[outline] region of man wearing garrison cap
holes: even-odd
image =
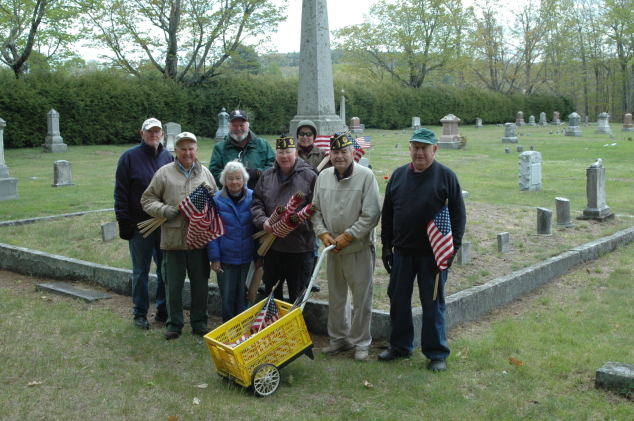
[[[312,217],[315,232],[325,246],[336,245],[327,255],[327,275],[329,294],[328,332],[330,337],[330,345],[321,351],[327,354],[332,355],[355,348],[354,359],[360,361],[366,361],[371,340],[370,327],[372,311],[373,285],[372,280],[375,263],[374,230],[380,218],[380,202],[377,182],[371,170],[354,162],[354,150],[352,139],[348,133],[338,133],[330,140],[330,159],[333,167],[322,170],[316,182],[313,203],[317,209]],[[349,289],[352,294],[352,303],[354,307],[354,317],[351,312]]]
[[[444,371],[450,351],[447,344],[446,335],[444,287],[453,256],[445,263],[446,268],[440,272],[427,231],[428,225],[447,204],[449,222],[440,225],[451,230],[454,252],[460,248],[466,224],[466,213],[460,185],[454,171],[434,160],[438,146],[433,132],[423,128],[414,132],[409,147],[411,162],[394,170],[386,188],[381,221],[382,259],[387,272],[391,274],[387,292],[390,299],[390,314],[391,324],[390,347],[378,356],[379,361],[387,361],[410,356],[414,348],[414,327],[411,307],[414,279],[417,279],[422,310],[421,351],[430,360],[429,369],[433,371]]]
[[[296,209],[301,209],[311,202],[313,197],[313,190],[317,176],[316,169],[297,156],[296,142],[293,138],[283,135],[276,140],[275,163],[272,167],[263,172],[253,191],[251,212],[256,229],[272,233],[272,228],[267,220],[273,213],[278,206],[287,204],[289,200],[296,192],[300,191],[304,193],[304,198]],[[283,299],[283,284],[286,280],[289,294],[289,302],[293,303],[299,294],[301,285],[306,284],[304,267],[313,265],[313,251],[315,244],[315,237],[310,220],[307,219],[285,237],[276,239],[266,254],[264,264],[264,273],[265,293],[268,295],[277,282],[281,281],[274,293],[276,299]]]

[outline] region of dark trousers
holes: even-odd
[[[263,280],[265,284],[266,295],[268,296],[277,282],[280,281],[274,293],[274,299],[283,300],[283,286],[285,281],[289,292],[289,302],[294,303],[302,288],[302,285],[308,281],[304,280],[307,271],[304,269],[307,264],[310,268],[313,264],[313,251],[298,253],[292,253],[280,252],[270,249],[267,253],[265,259]]]

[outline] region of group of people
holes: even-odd
[[[454,253],[460,248],[466,222],[466,212],[458,179],[453,171],[435,160],[437,147],[434,133],[425,129],[416,130],[410,140],[410,163],[394,170],[388,182],[382,208],[377,180],[371,170],[354,162],[354,141],[348,133],[337,133],[330,138],[329,163],[320,172],[326,152],[314,144],[318,132],[315,124],[308,120],[299,122],[295,138],[282,136],[276,140],[275,149],[252,132],[246,111],[236,110],[229,114],[229,133],[224,140],[215,145],[208,170],[197,159],[197,139],[192,133],[183,132],[175,140],[175,159],[162,147],[162,124],[154,118],[144,121],[141,131],[142,142],[123,154],[117,167],[115,193],[115,208],[121,238],[129,241],[133,270],[132,288],[134,324],[143,329],[149,328],[147,317],[149,308],[148,277],[152,258],[157,266],[156,321],[166,323],[165,339],[178,339],[184,326],[182,293],[185,276],[189,276],[191,288],[190,323],[193,334],[207,335],[207,287],[210,271],[215,272],[222,302],[222,320],[226,322],[247,309],[246,284],[250,266],[263,267],[264,292],[282,300],[285,284],[289,302],[294,302],[308,286],[317,260],[320,243],[325,247],[334,246],[326,255],[329,308],[328,329],[330,344],[321,351],[329,356],[354,348],[354,360],[367,361],[370,342],[375,259],[375,228],[381,219],[382,262],[390,277],[388,288],[391,324],[390,347],[378,355],[378,361],[390,361],[411,356],[414,348],[414,328],[411,304],[414,280],[417,280],[423,313],[421,351],[430,360],[429,369],[444,372],[449,351],[446,338],[444,285],[453,256],[439,269],[427,231],[428,224],[443,207],[447,206]],[[186,242],[188,222],[179,210],[178,204],[203,182],[210,186],[216,206],[225,223],[225,234],[194,250]],[[301,222],[284,237],[276,238],[264,257],[257,254],[258,245],[252,236],[257,232],[274,233],[269,218],[299,190],[304,194],[297,206],[298,210],[312,203],[315,214]],[[166,218],[160,230],[144,238],[136,224],[152,217]]]

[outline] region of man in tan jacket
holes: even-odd
[[[189,277],[191,294],[190,323],[193,334],[203,336],[210,331],[207,327],[208,316],[207,311],[208,285],[210,269],[205,246],[197,249],[190,248],[187,243],[188,220],[180,213],[178,206],[191,192],[204,182],[212,187],[213,192],[217,191],[215,180],[207,168],[201,165],[197,158],[197,141],[194,134],[187,132],[178,134],[175,141],[176,160],[172,163],[164,166],[157,171],[141,199],[144,211],[155,217],[164,217],[168,220],[161,225],[161,248],[164,254],[162,272],[166,288],[167,307],[168,311],[167,330],[164,336],[167,340],[179,338],[185,323],[183,313],[182,292],[186,273]]]
[[[370,326],[372,310],[373,288],[372,280],[375,263],[374,232],[380,216],[380,205],[378,185],[372,171],[354,162],[354,150],[351,137],[345,133],[331,138],[331,150],[330,157],[333,167],[323,170],[317,179],[313,202],[317,210],[311,218],[316,234],[327,247],[334,244],[337,246],[327,254],[327,275],[329,294],[328,332],[330,337],[330,345],[321,351],[327,354],[332,355],[355,347],[354,360],[365,361],[368,357],[368,351],[371,341]],[[352,293],[352,303],[354,307],[354,318],[351,314],[349,289]]]

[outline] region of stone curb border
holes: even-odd
[[[106,212],[114,212],[114,207],[109,209],[105,209],[89,211],[85,211],[60,215],[56,215],[43,217],[31,218],[27,219],[17,220],[4,221],[0,222],[0,228],[10,226],[16,226],[30,224],[38,222],[48,221],[58,219],[80,216],[88,214]]]
[[[604,238],[574,248],[569,251],[479,286],[472,287],[447,297],[447,328],[449,329],[465,322],[478,319],[493,309],[500,307],[548,282],[580,264],[591,261],[634,241],[634,226]],[[0,243],[0,269],[31,276],[62,280],[94,282],[111,291],[126,295],[131,295],[132,271],[115,268],[20,247]],[[306,303],[304,315],[309,331],[319,334],[327,334],[328,302],[312,300]],[[389,311],[373,310],[371,334],[374,340],[388,340],[390,329]],[[211,314],[220,315],[220,299],[216,284],[210,284],[208,309]],[[415,345],[420,344],[420,332],[422,320],[422,309],[418,307],[413,309],[415,330]],[[189,284],[187,280],[183,296],[185,306],[189,305]],[[155,275],[150,275],[150,283],[155,284]]]

